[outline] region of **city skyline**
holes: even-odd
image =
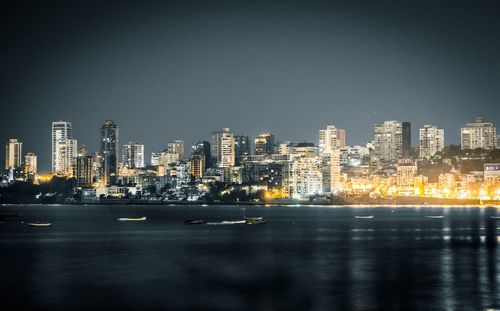
[[[428,150],[430,142],[422,139],[422,131],[427,131],[431,127],[438,128],[434,125],[426,124],[418,128],[413,127],[410,122],[398,120],[386,120],[372,125],[371,139],[362,144],[346,144],[346,138],[350,132],[345,129],[337,128],[334,124],[326,125],[327,129],[318,129],[320,135],[313,139],[309,139],[302,141],[296,139],[288,140],[275,140],[275,135],[271,133],[261,133],[255,136],[255,142],[246,146],[247,150],[244,155],[259,155],[257,140],[267,137],[272,137],[272,142],[269,147],[274,151],[267,153],[269,155],[282,153],[278,146],[283,143],[312,143],[317,147],[320,155],[325,147],[325,132],[333,130],[333,138],[329,133],[327,141],[333,140],[328,146],[332,143],[339,150],[346,147],[354,147],[358,146],[365,147],[372,143],[373,156],[382,160],[389,160],[393,161],[406,158],[429,158],[444,147],[454,145],[467,150],[472,138],[479,143],[478,148],[484,149],[491,149],[499,148],[498,143],[500,135],[496,135],[496,125],[483,117],[477,116],[474,121],[467,122],[458,129],[461,141],[457,144],[447,143],[448,135],[443,129],[439,129],[440,140],[432,150]],[[41,171],[51,172],[58,175],[57,161],[55,153],[61,137],[65,147],[67,137],[71,143],[71,155],[65,151],[61,154],[68,158],[64,161],[68,167],[63,170],[66,172],[71,171],[70,166],[71,159],[76,159],[77,149],[83,146],[85,153],[92,152],[103,154],[103,148],[111,142],[115,153],[113,163],[122,164],[131,163],[131,159],[125,160],[124,150],[132,145],[140,146],[139,157],[140,167],[147,165],[158,165],[151,162],[153,157],[158,157],[162,151],[178,154],[176,161],[182,160],[193,155],[190,146],[194,146],[200,142],[204,141],[204,137],[196,138],[192,144],[186,145],[184,140],[173,139],[165,143],[163,147],[146,153],[145,145],[140,142],[122,141],[118,140],[118,132],[122,128],[113,120],[107,119],[100,128],[99,148],[93,150],[88,148],[90,144],[83,142],[72,136],[72,122],[63,120],[53,121],[51,130],[52,144],[52,169],[45,170],[42,165],[37,164]],[[218,134],[229,133],[232,144],[232,158],[235,163],[227,163],[221,166],[238,166],[238,143],[242,136],[252,142],[252,137],[241,133],[236,134],[229,128],[212,129],[208,135],[211,141],[212,155],[216,165],[219,161],[218,153],[214,148],[214,142],[220,140],[216,138]],[[410,135],[413,153],[410,157],[409,151],[404,151],[405,141],[409,141],[407,135]],[[102,131],[110,125],[116,133],[110,136],[110,140],[106,139],[107,135]],[[55,128],[63,126],[66,134],[56,134]],[[468,134],[471,127],[481,131],[472,136]],[[23,141],[18,138],[9,138],[9,142],[19,142],[22,147]],[[485,148],[483,139],[487,139],[492,146]],[[36,154],[38,164],[40,153],[31,151],[25,154]],[[386,147],[394,151],[390,154],[385,154]],[[4,161],[7,166],[7,152],[6,150]],[[112,168],[113,172],[117,173],[117,168]],[[342,138],[338,140],[339,130]],[[487,136],[483,138],[483,130]],[[490,134],[489,127],[493,129]],[[466,146],[460,142],[465,141]],[[485,130],[484,125],[489,126]],[[392,138],[386,138],[388,134]],[[404,126],[408,127],[404,131]],[[417,143],[413,143],[416,139]]]
[[[317,128],[329,124],[348,129],[347,140],[348,145],[362,144],[370,140],[372,124],[386,120],[409,121],[415,129],[433,123],[446,131],[448,144],[459,142],[460,133],[456,130],[475,116],[482,115],[495,124],[500,124],[500,115],[495,113],[500,97],[498,85],[500,21],[496,18],[497,4],[489,2],[477,4],[443,2],[432,6],[405,6],[397,2],[345,4],[315,1],[309,3],[232,2],[137,5],[122,2],[118,13],[113,4],[86,3],[85,5],[60,4],[57,11],[35,2],[22,6],[7,4],[1,19],[8,24],[1,61],[3,70],[0,76],[5,115],[10,116],[0,124],[0,141],[15,137],[23,141],[26,148],[37,151],[41,168],[45,170],[50,160],[43,129],[54,120],[71,120],[75,136],[92,150],[98,150],[98,131],[90,131],[109,118],[122,125],[122,141],[138,141],[144,144],[146,154],[159,150],[169,141],[182,138],[188,146],[200,139],[209,140],[208,133],[220,127],[229,127],[238,135],[256,136],[265,132],[273,133],[279,140],[315,140]],[[412,145],[417,145],[417,134],[413,132]]]

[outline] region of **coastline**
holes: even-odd
[[[483,201],[482,203],[477,200],[427,200],[423,203],[416,200],[381,200],[377,202],[346,201],[341,203],[297,201],[278,202],[274,201],[262,202],[214,202],[192,201],[174,201],[132,200],[115,199],[113,200],[87,202],[73,202],[51,203],[2,203],[0,206],[9,206],[22,205],[31,206],[35,205],[46,206],[74,205],[77,206],[100,205],[136,205],[175,206],[198,206],[202,207],[211,206],[261,206],[270,207],[274,206],[307,207],[315,206],[322,207],[371,207],[375,208],[380,207],[415,207],[419,208],[426,207],[471,207],[480,208],[489,207],[500,208],[500,201]]]

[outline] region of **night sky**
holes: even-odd
[[[435,124],[445,129],[445,144],[459,143],[459,128],[480,114],[500,127],[500,1],[414,1],[368,1],[240,2],[186,1],[153,3],[70,1],[3,1],[0,5],[0,99],[2,110],[0,141],[3,145],[11,137],[24,141],[23,152],[37,152],[41,170],[50,168],[50,128],[52,120],[72,121],[74,137],[94,151],[98,149],[98,129],[105,119],[114,119],[120,127],[120,145],[132,140],[146,144],[146,162],[151,152],[163,149],[170,139],[184,139],[188,148],[193,141],[209,139],[210,131],[229,126],[235,134],[254,136],[266,130],[274,133],[278,141],[317,141],[318,129],[332,123],[347,130],[347,144],[363,144],[371,140],[373,123],[394,119],[412,122],[413,146],[417,143],[417,129],[425,124]]]

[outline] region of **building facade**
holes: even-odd
[[[240,165],[242,161],[243,158],[250,156],[250,140],[248,136],[242,135],[236,135],[235,137],[234,135],[235,147],[235,165]]]
[[[24,144],[17,139],[9,139],[9,141],[6,145],[5,152],[5,169],[9,170],[10,169],[17,169],[21,168],[22,164],[22,144]]]
[[[322,193],[331,193],[336,192],[341,189],[340,180],[340,150],[345,144],[345,129],[339,129],[334,125],[329,125],[324,129],[319,130],[319,144],[318,146],[321,165],[322,181]]]
[[[415,196],[415,179],[417,172],[417,167],[413,160],[409,159],[399,159],[397,166],[397,192],[398,196]]]
[[[409,122],[402,122],[402,157],[405,158],[410,158],[411,150],[411,123]]]
[[[185,154],[185,150],[184,141],[182,140],[174,140],[167,143],[167,151],[173,153],[177,153],[179,156],[179,160],[184,160]]]
[[[222,168],[226,167],[227,168],[231,167],[235,165],[235,151],[234,136],[229,128],[224,128],[220,131],[216,131],[211,133],[211,153],[217,166]]]
[[[394,121],[386,121],[379,124],[375,124],[374,128],[373,137],[373,147],[374,145],[373,153],[374,157],[378,160],[385,161],[395,161],[402,158],[403,152],[403,127],[401,122],[393,120]]]
[[[270,155],[274,153],[274,148],[275,144],[274,139],[274,135],[269,133],[263,133],[256,137],[254,143],[255,141],[255,155],[263,155],[265,154]]]
[[[203,155],[204,157],[204,161],[205,169],[207,168],[211,168],[212,166],[211,146],[209,142],[207,141],[199,141],[195,143],[194,143],[191,148],[191,155]]]
[[[34,153],[28,152],[25,156],[24,166],[24,170],[25,174],[30,174],[35,175],[37,172],[37,155]]]
[[[119,129],[116,123],[112,120],[106,120],[100,129],[100,151],[102,158],[102,174],[101,183],[106,186],[112,185],[116,184],[118,173],[119,145]]]
[[[141,168],[145,168],[144,161],[144,145],[134,142],[130,142],[123,146],[122,159],[124,167],[131,169]]]
[[[205,164],[205,156],[202,154],[193,154],[190,161],[191,162],[190,166],[191,174],[195,180],[200,179],[204,176],[204,173],[206,169]]]
[[[320,155],[325,152],[333,150],[337,150],[341,148],[341,142],[339,138],[339,129],[337,129],[335,125],[329,125],[324,129],[319,129],[319,142],[318,146]],[[345,130],[343,136],[345,137]],[[344,143],[345,145],[345,138]]]
[[[52,173],[61,176],[71,176],[73,172],[73,167],[77,152],[77,141],[72,138],[72,123],[65,121],[56,121],[52,123],[51,133],[52,151],[52,157],[51,161],[52,165]]]
[[[467,123],[465,127],[461,129],[461,150],[474,149],[479,149],[491,150],[496,148],[497,144],[496,127],[490,122],[486,122],[484,118],[478,117],[474,123]]]
[[[424,125],[424,127],[419,130],[419,154],[420,158],[428,158],[433,156],[444,148],[444,130],[437,127],[433,125]]]

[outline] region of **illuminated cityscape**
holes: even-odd
[[[49,182],[53,176],[64,179],[72,185],[73,195],[62,198],[68,203],[94,202],[114,200],[132,200],[136,202],[166,202],[173,201],[206,202],[237,201],[250,203],[269,202],[276,203],[303,202],[353,204],[384,204],[469,203],[500,200],[500,150],[497,144],[496,127],[479,116],[474,123],[467,123],[461,130],[461,146],[445,145],[445,131],[434,125],[425,125],[419,129],[418,146],[411,146],[411,124],[391,119],[374,125],[372,140],[363,145],[347,146],[348,131],[331,124],[318,130],[317,144],[312,142],[276,142],[274,134],[266,133],[257,136],[252,150],[249,136],[233,133],[228,127],[210,133],[210,142],[200,141],[193,144],[187,154],[183,140],[178,139],[167,142],[163,151],[151,153],[150,163],[145,163],[144,144],[129,142],[120,146],[119,135],[120,126],[112,120],[106,120],[100,129],[100,150],[90,154],[85,145],[77,145],[77,140],[72,137],[72,123],[68,121],[53,121],[51,130],[52,152],[52,173],[39,172],[37,168],[37,155],[32,152],[22,154],[22,141],[14,138],[7,142],[5,152],[5,168],[2,178],[2,188],[20,182],[39,184]]]

